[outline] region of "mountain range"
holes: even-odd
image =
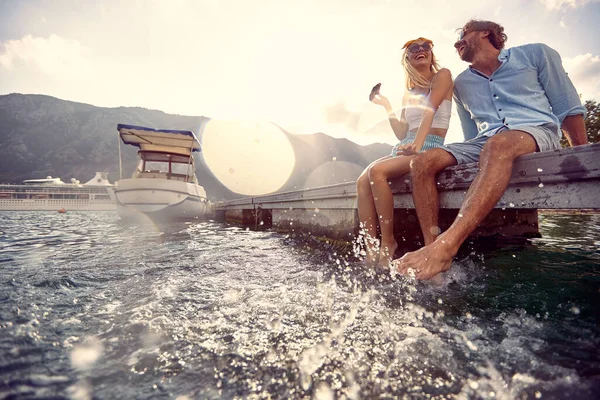
[[[164,129],[191,130],[197,133],[202,143],[202,133],[197,130],[211,119],[203,116],[187,116],[168,114],[161,111],[134,107],[107,108],[63,100],[48,95],[13,94],[0,96],[0,183],[19,183],[26,179],[43,178],[47,176],[61,177],[65,182],[74,177],[84,182],[93,177],[96,171],[109,171],[109,180],[113,181],[119,178],[118,138],[116,127],[119,123]],[[291,144],[295,157],[295,164],[289,178],[278,191],[286,191],[351,181],[355,180],[364,167],[374,160],[391,152],[391,145],[377,143],[366,146],[361,146],[346,139],[336,139],[322,133],[295,135],[280,128]],[[244,196],[231,190],[221,183],[206,164],[201,152],[197,160],[197,176],[211,200],[228,200]],[[121,145],[124,176],[129,176],[134,168],[137,148]]]

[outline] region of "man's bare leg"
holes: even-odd
[[[421,154],[412,159],[410,166],[413,185],[413,191],[412,193],[416,211],[423,234],[425,245],[431,244],[440,233],[440,229],[438,225],[439,205],[439,195],[436,182],[436,175],[445,168],[457,164],[456,159],[449,153],[442,149],[432,149]]]
[[[381,233],[381,243],[379,257],[379,264],[384,267],[389,267],[397,247],[397,243],[394,237],[394,208],[392,192],[388,182],[389,178],[402,176],[409,172],[409,164],[412,157],[408,156],[398,156],[377,163],[369,169],[369,177],[372,184],[371,188],[379,222]]]
[[[400,273],[407,274],[409,269],[413,271],[417,279],[429,279],[439,273],[449,269],[453,258],[462,244],[468,236],[489,213],[502,196],[509,183],[513,165],[515,159],[524,154],[533,153],[536,149],[536,142],[529,134],[519,131],[504,131],[489,139],[481,153],[480,160],[480,171],[468,191],[458,216],[448,230],[436,238],[434,242],[414,252],[408,253],[394,264]]]

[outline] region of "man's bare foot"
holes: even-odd
[[[389,269],[391,265],[393,257],[398,246],[395,240],[393,242],[389,243],[382,242],[379,253],[379,266]]]
[[[440,245],[437,241],[416,251],[407,253],[401,258],[394,261],[393,266],[397,269],[400,274],[407,275],[411,275],[414,273],[415,278],[422,280],[430,279],[439,273],[450,269],[454,254],[448,246]]]

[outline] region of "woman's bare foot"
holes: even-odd
[[[437,241],[416,251],[407,253],[401,258],[393,262],[393,266],[397,269],[400,274],[406,275],[410,275],[414,274],[415,278],[422,280],[430,279],[439,273],[450,269],[453,257],[455,254],[449,246],[442,245]]]
[[[371,235],[366,234],[364,240],[364,249],[366,256],[365,261],[368,267],[372,267],[377,266],[379,259],[380,241],[378,238],[370,236]]]
[[[368,266],[372,267],[377,265],[379,260],[379,246],[378,241],[375,243],[367,243],[365,247],[366,256],[365,260]]]
[[[367,253],[367,256],[365,260],[367,265],[367,266],[372,267],[377,265],[379,260],[378,254],[376,253],[371,254]]]
[[[395,240],[389,243],[382,242],[381,247],[379,253],[379,265],[385,268],[390,269],[393,257],[398,246]]]

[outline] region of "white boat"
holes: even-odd
[[[118,180],[111,192],[114,197],[119,217],[126,219],[148,217],[152,220],[192,219],[204,216],[210,206],[204,188],[197,183],[193,153],[201,150],[201,145],[193,132],[177,130],[161,130],[129,125],[119,124],[117,129],[123,143],[138,147],[136,168],[131,178]],[[118,155],[121,163],[121,154]]]
[[[0,210],[19,211],[56,211],[63,210],[70,211],[74,210],[81,211],[114,211],[116,206],[110,195],[109,190],[113,185],[107,180],[108,172],[96,172],[95,177],[83,184],[73,178],[70,183],[65,183],[59,178],[48,177],[41,179],[31,179],[23,181],[22,184],[0,184]]]

